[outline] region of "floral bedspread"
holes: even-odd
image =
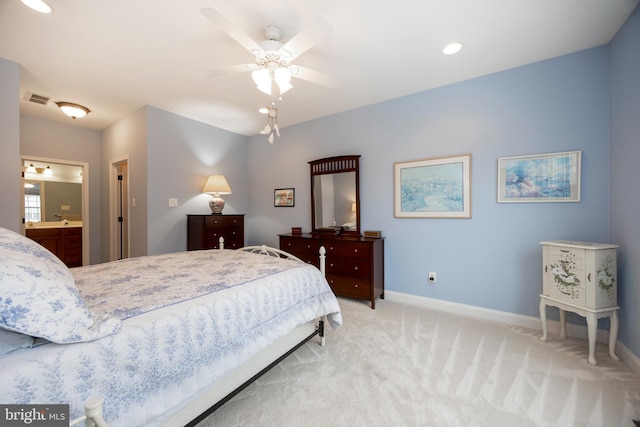
[[[183,402],[191,399],[207,386],[300,324],[327,315],[332,327],[337,328],[342,322],[339,305],[327,283],[318,270],[310,265],[266,256],[229,250],[207,250],[142,257],[72,269],[79,290],[89,308],[97,313],[114,315],[122,320],[122,330],[116,334],[93,342],[70,344],[45,343],[30,349],[20,350],[0,359],[0,393],[3,403],[70,403],[71,418],[82,415],[85,401],[96,396],[105,397],[104,416],[111,427],[121,426],[156,425]]]

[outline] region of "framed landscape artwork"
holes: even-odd
[[[497,202],[502,203],[527,202],[580,202],[581,151],[576,151],[498,158],[498,188]]]
[[[295,188],[285,188],[281,189],[274,189],[274,207],[294,207],[295,199],[294,192],[295,194]]]
[[[456,156],[405,162],[394,163],[394,216],[401,218],[471,218],[471,181],[470,172],[471,154]]]

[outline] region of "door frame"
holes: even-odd
[[[119,259],[118,255],[119,231],[116,225],[119,216],[118,191],[118,187],[116,184],[119,164],[127,164],[126,191],[126,195],[130,195],[129,172],[129,156],[126,155],[121,157],[115,158],[109,161],[109,250],[109,261],[114,261]],[[130,241],[130,212],[129,197],[122,202],[127,204],[125,223],[126,223],[126,250],[127,256],[130,256],[130,250],[131,246]]]
[[[83,260],[82,265],[90,265],[90,225],[89,192],[89,163],[69,160],[35,156],[24,155],[20,155],[20,164],[21,178],[20,182],[21,188],[20,196],[21,234],[26,235],[24,219],[24,183],[25,179],[24,172],[24,165],[25,161],[32,161],[46,163],[67,165],[81,167],[82,171],[81,187],[82,189],[82,258]]]

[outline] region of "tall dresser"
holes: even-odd
[[[331,233],[308,233],[294,234],[288,233],[279,235],[281,249],[294,255],[306,262],[319,266],[318,255],[320,246],[324,246],[326,250],[326,277],[333,291],[336,295],[369,301],[373,310],[375,307],[375,300],[379,297],[384,299],[384,238],[376,239],[350,235],[341,235],[337,236]]]
[[[223,236],[225,249],[237,249],[244,246],[244,215],[240,214],[227,215],[225,214],[189,214],[187,217],[187,250],[215,249],[219,249],[219,238]]]

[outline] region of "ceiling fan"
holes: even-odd
[[[316,44],[322,39],[330,35],[333,31],[331,24],[323,18],[318,18],[284,44],[280,41],[282,35],[281,30],[274,26],[267,26],[264,31],[265,40],[259,43],[254,40],[241,29],[229,20],[217,9],[207,7],[201,9],[201,13],[215,25],[225,31],[229,36],[255,56],[255,63],[243,64],[211,70],[210,75],[219,75],[251,71],[253,80],[259,90],[267,94],[272,95],[273,99],[279,99],[282,94],[292,88],[290,81],[292,77],[305,80],[320,85],[328,87],[337,87],[337,80],[321,72],[301,66],[292,64],[293,61]]]

